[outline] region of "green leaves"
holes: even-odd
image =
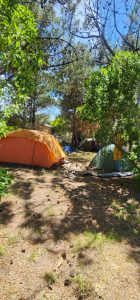
[[[40,56],[38,59],[38,64],[40,68],[43,64],[43,60]]]
[[[43,56],[40,45],[40,42],[38,38],[38,32],[37,25],[35,21],[33,13],[25,6],[18,3],[20,1],[0,0],[0,33],[1,31],[0,40],[0,68],[3,72],[3,78],[4,79],[0,80],[1,90],[0,94],[2,100],[3,118],[0,122],[0,134],[5,136],[5,132],[7,132],[5,120],[6,122],[10,116],[19,113],[18,109],[32,95],[34,95],[36,87],[37,76],[39,71],[43,64]]]
[[[11,177],[8,171],[4,169],[0,169],[0,200],[1,198],[1,197],[5,195],[6,192],[8,187],[10,186],[11,182]]]
[[[17,95],[18,100],[20,101],[20,97],[25,93],[29,95],[33,91],[34,76],[31,76],[38,71],[43,62],[42,61],[41,53],[38,40],[38,32],[34,17],[32,13],[26,6],[18,4],[17,1],[12,2],[1,0],[0,3],[0,13],[1,17],[0,28],[1,33],[0,40],[1,50],[1,59],[0,63],[3,69],[5,69],[8,73],[12,73],[13,75],[11,83],[14,88],[14,91]],[[12,90],[9,91],[12,93]]]
[[[113,141],[115,131],[122,131],[124,141],[130,143],[130,146],[135,143],[138,145],[140,140],[140,108],[138,104],[140,75],[140,60],[138,55],[130,52],[122,52],[117,53],[108,67],[104,67],[92,73],[92,74],[86,83],[86,95],[84,104],[82,108],[82,116],[90,121],[98,123],[100,126],[98,130],[98,137],[101,142],[105,143],[109,141]],[[140,146],[135,149],[135,154],[137,153],[138,158],[138,153]],[[133,157],[136,157],[134,154]]]
[[[0,136],[5,136],[7,131],[6,132],[7,125],[6,127],[6,122],[3,120],[1,120],[0,123]]]

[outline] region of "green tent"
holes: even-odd
[[[113,152],[115,145],[113,144],[111,144],[104,147],[97,153],[93,159],[90,164],[90,166],[93,166],[99,169],[109,172],[116,172],[118,171],[116,162],[117,161],[113,160]],[[134,170],[134,166],[132,162],[129,160],[128,155],[128,154],[124,152],[123,154],[123,158],[120,160],[121,172],[126,172]]]

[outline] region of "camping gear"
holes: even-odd
[[[120,165],[119,161],[121,160],[123,156],[123,151],[121,150],[123,146],[121,135],[120,133],[117,133],[115,140],[115,146],[113,150],[113,160],[114,160],[118,161],[118,170]]]
[[[133,174],[133,172],[113,172],[111,173],[102,173],[98,174],[98,177],[106,177],[104,178],[109,177],[126,177],[134,175]]]
[[[93,159],[90,163],[90,166],[93,166],[99,169],[103,170],[107,172],[117,172],[118,170],[116,160],[113,159],[113,153],[115,147],[117,147],[113,144],[103,147],[96,155],[95,155]],[[123,151],[123,157],[120,159],[119,160],[121,167],[121,172],[133,171],[134,167],[133,163],[129,160],[128,155],[127,153]]]
[[[73,152],[74,151],[72,147],[73,146],[67,145],[63,147],[64,152],[68,154]]]
[[[132,176],[133,174],[133,172],[118,172],[104,173],[94,172],[90,170],[88,172],[88,170],[84,172],[83,171],[82,176],[86,177],[84,176],[86,176],[103,177],[101,178],[112,177],[125,177]]]
[[[99,146],[93,138],[87,138],[83,140],[80,144],[78,148],[79,149],[83,151],[94,152],[98,152],[100,149],[100,144]]]
[[[20,129],[22,130],[17,130],[10,133],[0,139],[0,162],[9,163],[13,163],[24,164],[28,165],[44,167],[48,168],[57,163],[63,161],[65,154],[62,149],[57,140],[52,135],[41,132],[34,130]]]

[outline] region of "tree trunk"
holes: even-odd
[[[71,146],[74,148],[78,148],[79,145],[81,140],[80,136],[80,132],[78,131],[77,124],[76,111],[74,108],[74,111],[72,123],[72,135]]]
[[[32,107],[32,129],[35,129],[36,125],[36,98],[33,98]]]
[[[22,127],[25,128],[26,126],[26,106],[24,102],[23,116],[22,121]]]

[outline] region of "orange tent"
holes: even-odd
[[[61,147],[56,139],[52,135],[41,132],[34,130],[30,130],[22,129],[20,130],[14,131],[6,135],[7,136],[0,139],[0,162],[12,163],[16,163],[43,167],[50,168],[53,164],[58,163],[64,159],[65,155]]]

